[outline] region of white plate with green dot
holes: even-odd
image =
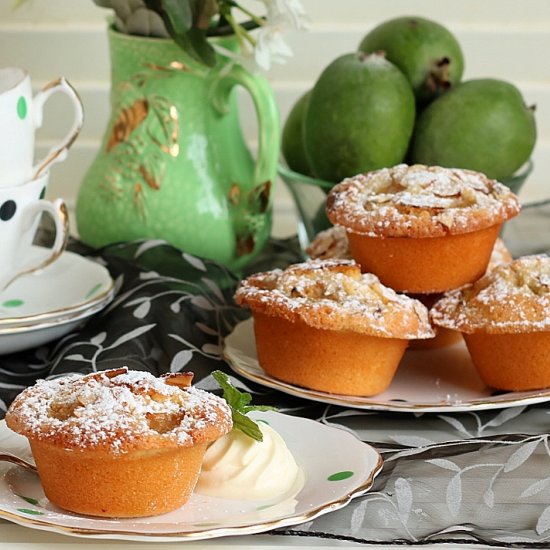
[[[264,532],[272,529],[300,524],[347,505],[353,498],[361,496],[369,490],[382,466],[382,459],[376,450],[347,431],[324,425],[315,421],[274,412],[254,412],[252,416],[266,422],[282,436],[295,458],[304,476],[303,486],[297,494],[286,494],[270,500],[232,500],[193,494],[188,502],[178,510],[163,515],[133,519],[117,519],[95,518],[69,513],[52,505],[44,495],[38,476],[20,467],[0,462],[0,517],[28,527],[82,537],[144,541],[175,541],[198,540],[231,535],[243,535]],[[0,449],[28,459],[31,455],[27,440],[8,429],[4,421],[0,421]]]
[[[96,313],[108,305],[114,296],[114,282],[107,269],[98,263],[69,251],[64,251],[58,259],[45,269],[20,277],[0,294],[0,354],[6,354],[37,346],[67,334],[86,318]],[[42,257],[48,253],[43,247],[33,246],[31,252],[31,259]]]
[[[57,260],[44,269],[21,277],[0,293],[0,328],[27,325],[72,315],[92,307],[106,299],[113,291],[114,283],[107,269],[98,263],[72,252],[64,251]],[[27,260],[33,263],[39,263],[39,259],[49,255],[48,249],[38,246],[33,246]]]

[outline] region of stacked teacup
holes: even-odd
[[[0,74],[0,292],[22,275],[42,269],[57,259],[65,248],[69,228],[67,210],[63,200],[47,201],[44,197],[49,179],[49,167],[55,163],[64,160],[70,147],[79,133],[83,120],[82,104],[74,88],[62,77],[48,84],[33,97],[30,78],[27,72],[19,68],[1,68]],[[60,144],[51,149],[45,157],[38,162],[34,161],[35,132],[42,124],[44,104],[57,91],[67,95],[73,107],[73,124]],[[55,238],[52,246],[39,255],[29,253],[43,212],[51,217],[55,225]]]

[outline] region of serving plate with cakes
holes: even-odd
[[[318,259],[281,270],[255,275],[242,282],[236,296],[237,302],[266,311],[272,301],[284,315],[293,315],[308,323],[312,312],[317,312],[316,320],[323,319],[324,327],[318,341],[329,343],[330,323],[325,315],[333,309],[341,316],[364,316],[360,323],[345,325],[346,330],[378,331],[380,322],[394,328],[397,311],[403,322],[403,311],[417,314],[423,334],[409,331],[409,344],[390,372],[385,368],[385,386],[375,392],[370,380],[379,378],[381,366],[387,358],[375,355],[355,357],[349,345],[337,346],[337,339],[332,349],[315,344],[304,356],[303,332],[298,340],[277,336],[275,330],[259,330],[255,325],[257,315],[238,324],[225,340],[224,355],[233,370],[248,379],[295,396],[341,406],[363,409],[408,412],[453,412],[495,409],[540,403],[550,400],[550,316],[550,257],[545,255],[527,256],[513,260],[497,241],[485,275],[474,282],[440,295],[400,295],[397,303],[393,294],[367,274],[363,274],[364,282],[368,281],[368,291],[359,292],[341,275],[327,284],[326,271],[332,271],[336,265],[350,267],[354,260]],[[268,349],[271,356],[267,362],[259,352],[258,338],[277,341],[277,345]],[[307,272],[317,274],[313,281],[293,281],[288,275]],[[429,327],[424,325],[427,308],[435,332],[429,338]],[[277,312],[271,312],[274,319],[262,320],[268,327],[277,325]],[[296,375],[307,364],[307,376]],[[385,334],[379,331],[378,336],[395,337],[397,333]],[[286,332],[295,333],[292,325]],[[370,326],[364,325],[370,315]],[[347,292],[337,289],[342,284]],[[255,293],[252,300],[246,295]],[[341,391],[350,386],[352,391]]]
[[[264,502],[219,498],[193,494],[184,506],[167,514],[134,519],[95,518],[67,512],[49,503],[45,496],[38,476],[16,466],[0,464],[0,517],[28,527],[77,536],[92,538],[155,541],[172,541],[199,540],[225,536],[259,533],[280,527],[296,525],[345,506],[350,500],[363,494],[369,490],[382,465],[380,457],[374,449],[347,432],[309,420],[272,412],[268,413],[256,413],[256,417],[268,421],[286,441],[304,472],[305,484],[294,498],[282,497],[274,502]],[[25,440],[7,428],[5,422],[0,421],[0,445],[18,456],[29,457],[30,452]]]
[[[310,420],[270,411],[249,411],[250,420],[267,424],[261,431],[270,440],[257,442],[235,429],[234,411],[225,399],[191,386],[192,373],[173,373],[156,378],[148,372],[130,371],[123,367],[81,376],[76,375],[41,381],[23,391],[9,408],[5,421],[0,421],[0,449],[37,465],[38,473],[12,463],[0,462],[0,517],[25,526],[82,537],[151,541],[182,541],[261,532],[301,523],[342,507],[369,490],[383,463],[378,452],[351,433]],[[296,461],[291,483],[268,487],[274,470],[268,464],[283,457],[285,464]],[[243,475],[249,481],[236,489],[232,478]],[[202,481],[201,465],[207,474]],[[226,492],[215,491],[225,484]]]
[[[465,411],[511,407],[550,400],[550,258],[541,256],[514,260],[498,236],[503,224],[521,211],[518,199],[506,186],[475,171],[431,166],[402,164],[345,179],[329,191],[325,211],[334,226],[319,233],[306,249],[309,261],[250,276],[241,282],[235,294],[236,303],[251,310],[252,320],[240,323],[225,341],[225,356],[233,369],[248,379],[297,396],[342,406],[378,410],[424,412]]]

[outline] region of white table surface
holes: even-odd
[[[256,549],[263,550],[277,550],[283,548],[298,548],[305,550],[321,548],[326,549],[363,548],[371,550],[395,548],[401,548],[395,545],[367,545],[314,538],[309,538],[263,535],[228,537],[195,542],[141,542],[88,539],[72,537],[38,530],[13,524],[0,519],[0,550],[47,550],[51,549],[68,550],[76,550],[84,546],[88,550],[110,547],[119,550],[143,550],[153,548],[160,550],[209,550],[231,549],[248,550]],[[476,550],[489,548],[489,546],[465,544],[463,545],[432,544],[418,546],[425,549],[444,548]]]

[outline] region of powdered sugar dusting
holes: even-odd
[[[116,453],[125,452],[135,447],[142,448],[163,444],[187,446],[192,445],[205,429],[213,425],[223,426],[222,433],[228,432],[231,427],[231,414],[227,403],[219,397],[192,387],[182,388],[171,385],[147,372],[131,371],[125,368],[89,374],[85,376],[73,375],[53,380],[41,380],[17,396],[5,419],[24,435],[61,442],[66,447],[105,449]]]
[[[497,225],[517,214],[520,208],[517,198],[507,187],[474,171],[419,165],[409,166],[402,164],[391,168],[386,168],[346,179],[332,189],[327,201],[327,214],[333,223],[342,225],[351,231],[371,236],[398,237],[432,237],[465,233]]]
[[[347,234],[344,228],[340,226],[334,226],[317,234],[315,238],[306,250],[309,256],[313,259],[351,259]]]
[[[374,274],[361,274],[359,266],[355,262],[347,260],[314,260],[305,263],[292,265],[285,270],[275,270],[255,275],[242,282],[236,294],[238,304],[250,306],[254,311],[281,316],[293,321],[300,319],[314,328],[356,331],[386,337],[411,339],[432,337],[434,334],[429,322],[427,310],[421,303],[382,285]]]
[[[545,331],[550,331],[550,258],[546,255],[534,255],[520,258],[508,264],[500,265],[476,282],[450,293],[438,302],[431,310],[432,320],[438,325],[468,333],[480,331],[491,333],[515,333]]]

